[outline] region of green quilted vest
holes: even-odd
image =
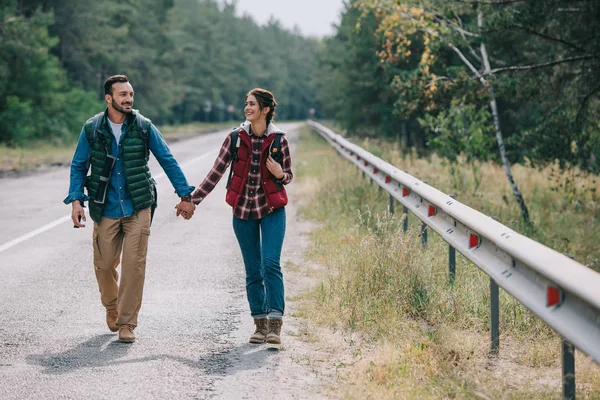
[[[127,118],[127,129],[123,134],[121,144],[123,153],[124,169],[128,193],[131,197],[135,212],[154,206],[156,201],[155,192],[155,183],[151,176],[148,164],[149,152],[147,144],[150,127],[150,120],[137,113],[132,113]],[[96,203],[94,200],[97,194],[101,176],[105,163],[110,162],[107,156],[110,152],[112,143],[115,139],[107,124],[105,112],[98,115],[87,121],[85,125],[86,136],[92,145],[90,163],[91,173],[88,177],[87,184],[89,200],[89,212],[92,219],[96,222],[100,222],[105,204]],[[102,118],[94,135],[93,131],[94,118]],[[136,118],[142,118],[140,125],[148,128],[145,136],[138,125]]]

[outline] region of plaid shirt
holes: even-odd
[[[259,163],[254,161],[254,157],[250,157],[251,164],[247,180],[240,200],[237,206],[233,211],[235,217],[246,220],[251,219],[261,219],[271,212],[268,207],[266,197],[261,186],[260,167]],[[211,192],[220,180],[227,169],[231,162],[232,156],[230,149],[231,136],[228,134],[221,148],[218,156],[211,170],[204,180],[192,194],[192,201],[197,205]],[[281,163],[284,176],[280,182],[286,185],[292,181],[293,177],[289,145],[284,134],[281,138],[281,151],[283,155]],[[252,147],[251,155],[259,154],[266,136],[259,137],[254,135],[250,135]],[[242,130],[239,134],[249,134]]]

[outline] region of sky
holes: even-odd
[[[322,37],[328,35],[333,35],[336,30],[330,25],[339,23],[341,12],[343,8],[343,0],[237,0],[238,15],[249,14],[258,24],[263,25],[270,19],[271,15],[280,21],[281,25],[286,28],[291,30],[297,25],[304,36]],[[233,0],[221,0],[229,3]]]

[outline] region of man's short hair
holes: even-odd
[[[118,82],[120,83],[124,83],[129,82],[127,76],[123,75],[113,75],[106,80],[104,84],[104,88],[105,94],[112,95],[112,88],[113,84]]]

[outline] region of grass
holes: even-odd
[[[560,338],[539,319],[504,292],[500,290],[501,348],[499,356],[489,355],[489,278],[461,256],[457,256],[457,278],[455,284],[447,284],[447,244],[430,232],[428,246],[423,250],[416,217],[410,218],[410,230],[405,234],[402,230],[402,216],[387,213],[387,197],[361,178],[357,169],[336,154],[322,139],[307,130],[302,136],[295,165],[297,193],[304,205],[300,214],[319,223],[312,233],[312,245],[308,255],[311,260],[322,265],[325,272],[319,284],[303,297],[301,313],[317,325],[348,333],[359,332],[362,339],[354,353],[354,359],[337,391],[342,398],[496,398],[519,399],[560,397]],[[566,199],[562,190],[551,190],[555,182],[547,176],[551,170],[539,171],[516,166],[515,175],[528,202],[536,227],[533,237],[547,243],[564,244],[550,232],[558,229],[561,235],[570,238],[569,251],[597,266],[598,258],[598,192],[587,191],[584,197]],[[501,196],[507,196],[502,169],[492,164],[479,166],[483,179],[478,191],[471,190],[473,180],[465,169],[464,174],[451,176],[448,167],[435,157],[425,160],[405,155],[393,144],[369,140],[358,143],[384,159],[446,192],[451,190],[461,194],[460,200],[485,213],[499,216],[502,221],[520,229],[518,210]],[[576,360],[578,398],[600,398],[600,368],[578,353]]]
[[[33,141],[26,146],[28,147],[16,148],[8,147],[4,145],[0,145],[0,173],[5,172],[22,172],[50,166],[55,166],[68,165],[71,161],[76,144],[76,139],[66,142]],[[227,122],[223,123],[196,123],[173,126],[162,126],[159,129],[167,141],[172,142],[189,138],[201,134],[231,128],[235,126],[236,122]]]
[[[194,123],[179,125],[162,126],[159,128],[165,139],[169,142],[186,139],[200,134],[213,132],[233,128],[239,124],[233,120],[229,122],[217,123]]]
[[[11,148],[0,144],[0,172],[15,171],[20,172],[34,169],[43,166],[64,165],[70,162],[73,155],[75,144],[66,144],[60,145],[41,142],[32,142],[27,148]]]
[[[504,172],[503,166],[493,163],[478,163],[470,165],[460,159],[456,165],[450,165],[435,155],[425,158],[417,158],[414,152],[404,150],[396,143],[370,138],[350,138],[350,140],[379,157],[446,193],[456,193],[459,201],[487,215],[498,217],[500,222],[521,233],[557,251],[570,254],[579,262],[600,272],[600,248],[598,244],[600,237],[600,176],[587,174],[575,168],[562,172],[557,164],[538,169],[520,165],[512,165],[512,173],[528,208],[533,228],[525,226]],[[327,125],[340,132],[339,126],[329,121]],[[476,181],[480,182],[476,189]],[[477,172],[473,173],[473,166]]]

